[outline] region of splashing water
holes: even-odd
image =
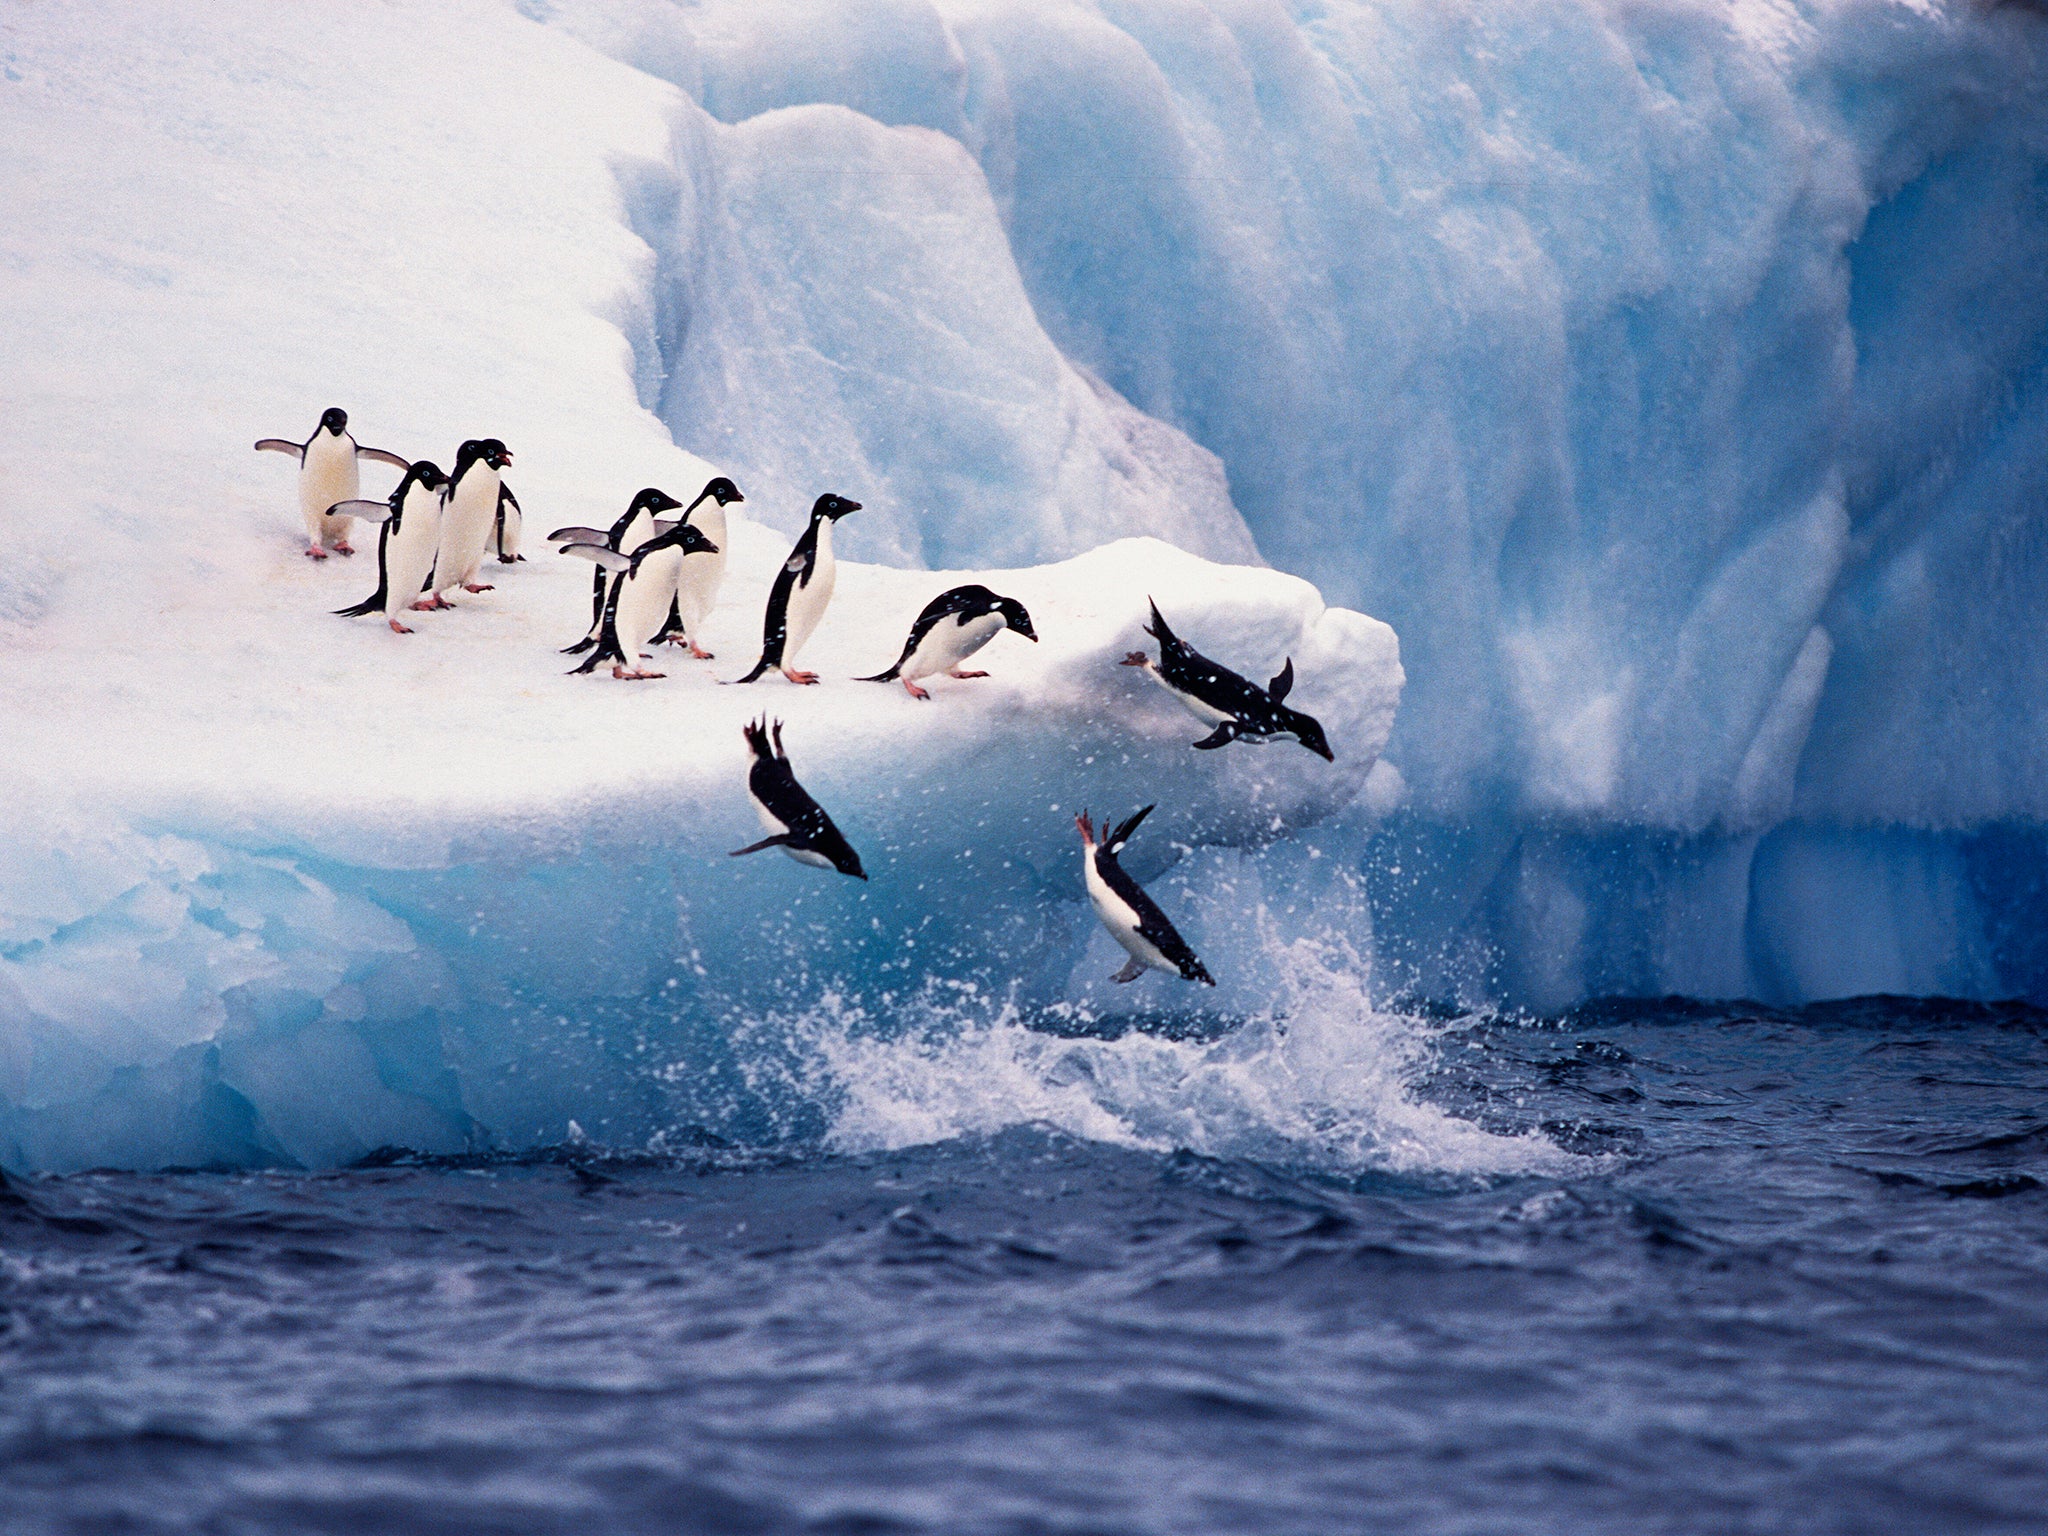
[[[1274,945],[1284,990],[1271,1007],[1220,1039],[1173,1038],[1132,1030],[1114,1038],[1076,1038],[1031,1027],[1014,1003],[994,1003],[969,988],[921,999],[909,1030],[882,1035],[864,1009],[834,999],[807,1016],[806,1096],[832,1107],[827,1145],[845,1152],[889,1151],[1036,1124],[1085,1139],[1153,1151],[1187,1149],[1207,1156],[1253,1158],[1335,1172],[1374,1171],[1488,1176],[1556,1171],[1584,1164],[1535,1132],[1497,1135],[1417,1098],[1408,1087],[1443,1026],[1371,1005],[1364,966],[1343,940],[1301,939]]]

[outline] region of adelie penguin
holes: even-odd
[[[712,479],[683,515],[683,519],[704,533],[714,546],[713,553],[692,555],[685,560],[667,625],[654,638],[654,642],[686,645],[694,658],[701,660],[715,659],[701,644],[702,627],[714,609],[726,570],[728,533],[725,506],[745,500],[733,482],[723,476]]]
[[[1211,734],[1193,745],[1200,750],[1217,749],[1236,739],[1263,742],[1290,735],[1311,752],[1333,762],[1334,756],[1319,722],[1307,714],[1287,707],[1283,701],[1294,683],[1291,658],[1264,689],[1195,651],[1171,631],[1155,603],[1151,603],[1151,621],[1145,630],[1159,641],[1161,656],[1156,664],[1143,651],[1128,653],[1122,665],[1142,668],[1203,724],[1213,727]]]
[[[917,679],[941,673],[957,679],[986,678],[987,672],[961,670],[961,664],[1007,628],[1034,642],[1038,639],[1027,611],[1019,601],[998,595],[984,586],[970,584],[950,589],[927,605],[913,624],[899,660],[885,672],[857,680],[875,682],[898,680],[915,699],[929,699],[929,692],[918,686]]]
[[[678,509],[681,504],[659,488],[648,487],[637,493],[626,510],[608,531],[577,525],[554,530],[547,537],[562,548],[557,552],[567,552],[570,545],[598,545],[628,557],[657,532],[656,517],[663,512]],[[597,644],[603,628],[605,604],[611,589],[612,575],[601,563],[593,575],[590,625],[584,637],[569,647],[562,648],[562,654],[579,654]]]
[[[1131,959],[1109,979],[1120,984],[1135,981],[1149,967],[1213,987],[1215,981],[1161,910],[1121,867],[1117,856],[1154,806],[1147,805],[1113,829],[1107,830],[1098,844],[1090,817],[1085,811],[1075,818],[1084,846],[1084,878],[1092,907],[1117,943],[1127,952]]]
[[[348,415],[338,407],[326,409],[312,435],[303,443],[269,437],[255,442],[255,450],[292,454],[300,463],[299,493],[308,542],[305,555],[316,560],[328,559],[329,547],[346,556],[354,552],[349,540],[353,524],[350,516],[330,510],[360,497],[359,459],[367,458],[407,471],[409,463],[393,453],[359,446],[347,431]]]
[[[860,504],[827,492],[815,501],[808,525],[774,580],[765,610],[763,653],[753,670],[735,682],[751,683],[775,666],[793,683],[816,684],[819,675],[794,668],[796,657],[816,627],[830,601],[836,581],[836,563],[832,550],[832,528],[838,519],[860,508]]]
[[[749,769],[748,796],[769,836],[731,853],[734,858],[777,846],[797,861],[863,880],[867,878],[857,854],[827,814],[797,782],[782,745],[780,720],[771,723],[765,718],[745,725],[742,731],[753,758]]]
[[[440,538],[431,583],[433,591],[428,607],[451,607],[444,594],[458,586],[470,594],[493,590],[492,585],[475,580],[488,548],[500,504],[503,485],[500,472],[513,456],[500,439],[467,440],[460,446],[447,489]]]
[[[629,555],[598,544],[569,543],[559,552],[593,560],[612,577],[597,644],[589,657],[573,673],[588,673],[609,659],[613,664],[613,677],[622,680],[658,679],[666,675],[640,666],[643,653],[671,609],[684,564],[690,556],[718,552],[705,535],[691,523],[656,523],[657,533]]]
[[[523,563],[526,558],[520,551],[523,532],[523,510],[509,487],[501,484],[494,531],[492,542],[500,564]]]
[[[410,465],[404,478],[386,502],[358,500],[341,503],[333,511],[338,515],[350,515],[381,523],[378,548],[379,584],[369,599],[336,612],[345,617],[382,613],[393,631],[402,634],[414,632],[398,617],[409,607],[427,604],[420,594],[431,570],[438,545],[446,476],[429,460]]]

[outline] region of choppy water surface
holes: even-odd
[[[1611,1006],[1548,1024],[1455,1021],[1411,1055],[1405,1078],[1417,1099],[1516,1138],[1490,1163],[1441,1127],[1309,1146],[1297,1124],[1240,1156],[1024,1124],[868,1151],[694,1152],[650,1161],[572,1150],[532,1160],[309,1173],[94,1175],[12,1184],[0,1196],[0,1529],[87,1531],[1941,1532],[2043,1529],[2048,1484],[2048,1013],[1877,1001],[1779,1015],[1681,1004]],[[1060,1040],[1037,1035],[1027,1077],[1048,1091],[1083,1081],[1099,1106],[1114,1068],[1193,1071],[1213,1046]],[[1167,1139],[1202,1093],[1182,1083],[1158,1122]],[[1025,1071],[983,1039],[960,1069]]]

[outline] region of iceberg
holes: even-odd
[[[558,1141],[570,1122],[626,1146],[678,1135],[874,1144],[1020,1117],[1190,1146],[1271,1135],[1466,1167],[1525,1154],[1407,1099],[1399,1065],[1425,1034],[1375,1011],[1397,996],[1550,1009],[1608,992],[1804,999],[1878,990],[2048,997],[2048,673],[2042,589],[2048,429],[2048,29],[2034,7],[1919,0],[1514,0],[1507,4],[1140,0],[472,0],[337,14],[76,6],[23,13],[1,44],[0,238],[0,684],[12,824],[0,866],[0,1165],[342,1162],[390,1144],[437,1151]],[[300,436],[334,403],[370,442],[446,462],[463,437],[503,437],[530,529],[610,521],[636,489],[732,474],[748,494],[711,664],[643,685],[559,676],[587,584],[544,551],[409,640],[327,615],[375,584],[362,559],[309,570],[292,541],[288,464],[247,451],[256,436]],[[1334,768],[1289,745],[1193,754],[1194,724],[1115,666],[1151,594],[1201,647],[1264,677],[1287,655],[1339,750]],[[1158,799],[1142,868],[1224,985],[1212,1000],[1134,1001],[1080,905],[1071,812],[1124,813]],[[815,493],[829,487],[865,504],[843,528],[844,585],[811,653],[825,688],[716,687],[750,662],[760,591]],[[871,860],[872,890],[724,852],[753,838],[739,786],[741,720],[780,712],[801,772]],[[922,601],[970,575],[1025,599],[1046,643],[997,642],[991,682],[948,684],[931,705],[844,679],[885,666]],[[1048,1021],[1127,1017],[1133,1008],[1253,1022],[1229,1048],[1154,1033],[1049,1045]]]

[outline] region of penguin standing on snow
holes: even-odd
[[[1156,664],[1142,651],[1128,653],[1121,665],[1142,668],[1204,724],[1214,728],[1209,736],[1193,744],[1199,750],[1218,749],[1236,738],[1261,743],[1289,735],[1314,754],[1335,761],[1321,726],[1313,717],[1285,706],[1282,702],[1294,684],[1291,657],[1265,690],[1194,650],[1171,631],[1154,601],[1146,631],[1159,641],[1161,656]]]
[[[731,480],[722,476],[712,479],[684,514],[684,520],[701,530],[712,543],[713,553],[692,555],[685,560],[676,598],[664,629],[654,637],[654,643],[687,644],[692,656],[702,661],[714,658],[701,644],[702,626],[714,609],[726,570],[728,531],[725,506],[745,500]]]
[[[378,550],[379,582],[375,592],[361,603],[336,611],[340,616],[353,617],[373,613],[384,613],[392,631],[405,635],[414,631],[398,617],[409,607],[425,603],[420,594],[429,575],[438,545],[445,475],[435,464],[425,460],[414,463],[386,502],[360,501],[343,502],[335,511],[381,523]]]
[[[511,489],[501,483],[492,544],[500,564],[522,563],[526,557],[519,552],[523,530],[523,511]]]
[[[628,557],[657,532],[655,520],[659,513],[679,508],[680,503],[656,487],[643,488],[608,531],[578,525],[555,530],[548,535],[548,540],[561,546],[564,553],[569,545],[599,545]],[[570,647],[562,648],[562,654],[579,654],[597,644],[602,632],[606,602],[611,589],[611,573],[601,563],[593,575],[591,618],[586,635]]]
[[[367,458],[407,471],[409,463],[393,453],[361,447],[347,432],[348,414],[338,407],[325,410],[313,434],[303,444],[276,438],[258,440],[254,450],[290,454],[300,461],[299,493],[308,542],[306,557],[318,560],[328,559],[328,545],[344,556],[354,553],[349,541],[353,523],[349,515],[330,512],[336,505],[360,498],[359,459]]]
[[[612,576],[598,641],[590,656],[571,673],[585,675],[607,660],[612,661],[615,680],[651,680],[667,675],[642,668],[643,653],[671,609],[683,566],[689,555],[717,552],[702,532],[691,523],[656,523],[657,535],[643,543],[630,556],[601,545],[570,543],[559,552],[591,559]]]
[[[455,466],[450,476],[432,580],[433,593],[428,607],[451,607],[444,594],[458,585],[469,593],[492,591],[492,585],[475,580],[490,542],[503,488],[500,473],[513,456],[500,439],[466,440],[459,448]]]
[[[743,727],[743,733],[754,759],[749,769],[748,792],[762,825],[772,835],[731,853],[734,858],[778,846],[794,860],[821,868],[830,868],[850,877],[867,879],[858,856],[828,815],[797,782],[781,742],[781,721],[770,722],[764,717]]]
[[[1084,877],[1091,905],[1113,938],[1132,958],[1109,979],[1119,984],[1135,981],[1148,967],[1213,986],[1215,981],[1161,910],[1121,867],[1117,856],[1153,806],[1148,805],[1105,834],[1099,845],[1089,816],[1085,811],[1075,818],[1084,846]]]
[[[926,606],[913,624],[899,660],[885,672],[856,680],[876,682],[899,680],[914,698],[929,699],[930,693],[916,684],[919,678],[941,673],[957,679],[986,678],[987,672],[959,670],[961,664],[1006,629],[1013,630],[1034,643],[1038,640],[1027,612],[1017,600],[1000,596],[984,586],[970,584],[948,590]]]
[[[793,663],[828,606],[836,581],[836,564],[832,550],[832,528],[838,519],[860,508],[860,504],[827,492],[815,501],[808,526],[773,581],[765,613],[763,654],[752,671],[735,682],[750,683],[775,666],[794,684],[817,684],[818,674],[795,669]]]

